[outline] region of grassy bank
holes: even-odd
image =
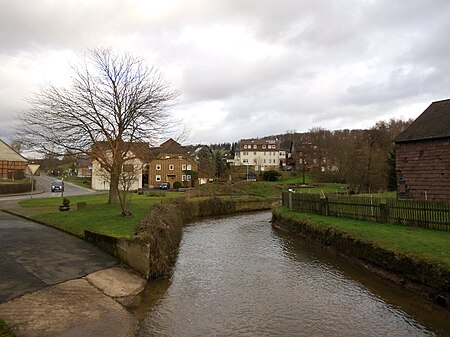
[[[62,229],[81,237],[83,236],[85,230],[89,230],[114,237],[123,238],[132,237],[138,230],[141,220],[148,212],[151,206],[170,199],[182,197],[182,193],[171,192],[158,196],[149,196],[134,194],[132,196],[130,208],[134,215],[130,217],[125,217],[121,216],[121,210],[119,205],[107,205],[108,194],[79,196],[68,197],[71,202],[71,210],[67,212],[59,212],[58,207],[61,203],[61,198],[40,198],[24,200],[19,203],[20,207],[14,211],[23,215],[28,216],[34,219]],[[77,210],[77,202],[86,202],[86,208]]]
[[[352,238],[372,243],[383,249],[388,250],[400,255],[404,255],[436,264],[450,271],[450,233],[431,230],[421,228],[409,227],[398,225],[375,223],[344,218],[327,217],[318,215],[293,212],[284,207],[280,207],[275,211],[279,214],[288,219],[295,219],[318,227],[324,229],[334,228],[349,234]]]
[[[318,193],[316,194],[325,193],[325,194],[345,191],[341,188],[345,185],[334,183],[330,183],[318,184],[300,188],[298,183],[294,182],[297,181],[293,178],[284,180],[272,182],[263,181],[255,182],[248,181],[226,182],[218,182],[210,183],[197,187],[196,191],[198,194],[211,195],[216,195],[231,194],[236,195],[238,194],[258,196],[268,198],[280,198],[282,191],[292,187],[291,185],[295,185],[298,187],[294,187],[299,191],[302,191],[306,193]]]
[[[121,216],[121,210],[119,205],[107,205],[108,194],[77,196],[69,197],[71,207],[70,211],[62,212],[58,211],[58,206],[61,205],[62,198],[39,198],[23,200],[19,204],[20,207],[13,210],[15,212],[50,225],[64,230],[80,237],[84,237],[84,231],[87,230],[117,238],[131,238],[136,234],[143,219],[150,211],[153,206],[175,199],[185,197],[184,193],[176,192],[166,192],[162,193],[151,193],[142,195],[136,194],[132,195],[130,210],[132,211],[133,215],[129,217],[125,217]],[[245,204],[245,202],[253,202],[264,201],[264,198],[250,197],[243,195],[238,196],[222,196],[221,199]],[[202,207],[204,201],[208,201],[208,206],[210,197],[194,197],[189,200],[198,202],[199,207]],[[77,202],[86,202],[86,208],[77,210]]]

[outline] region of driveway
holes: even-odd
[[[4,302],[22,295],[48,286],[84,276],[95,271],[109,267],[116,264],[116,259],[94,246],[82,240],[54,229],[5,213],[0,211],[0,303]]]

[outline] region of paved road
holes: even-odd
[[[31,195],[31,192],[20,195],[9,196],[7,195],[0,195],[0,204],[4,200],[18,200],[30,198],[30,197],[35,198],[61,197],[61,192],[51,192],[51,182],[56,179],[53,177],[43,175],[35,177],[36,181],[36,190]],[[80,187],[76,185],[66,182],[64,182],[65,189],[64,196],[69,196],[89,194],[99,193],[89,188]]]
[[[0,303],[13,299],[25,293],[33,291],[68,280],[81,277],[98,270],[106,268],[116,264],[116,259],[90,244],[82,240],[59,231],[0,211]]]

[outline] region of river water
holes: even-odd
[[[272,228],[269,222],[271,215],[269,211],[223,218],[206,219],[185,228],[177,262],[171,279],[150,282],[140,301],[133,309],[141,322],[137,336],[403,336],[450,336],[450,313],[415,296],[326,251],[321,248]]]

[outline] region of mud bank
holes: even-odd
[[[238,212],[266,210],[271,209],[273,201],[259,200],[238,200],[214,198],[199,200],[189,200],[179,199],[163,203],[152,208],[142,221],[137,235],[130,239],[119,239],[85,230],[85,239],[116,257],[148,279],[169,276],[175,262],[181,238],[184,225],[197,218],[222,215],[233,214]]]
[[[272,215],[272,225],[276,227],[315,242],[330,250],[353,260],[353,261],[362,265],[373,272],[423,296],[441,306],[449,308],[450,298],[450,271],[437,264],[417,258],[393,252],[379,247],[374,243],[361,240],[344,231],[331,227],[320,227],[309,223],[304,220],[290,217],[279,212],[275,209]]]

